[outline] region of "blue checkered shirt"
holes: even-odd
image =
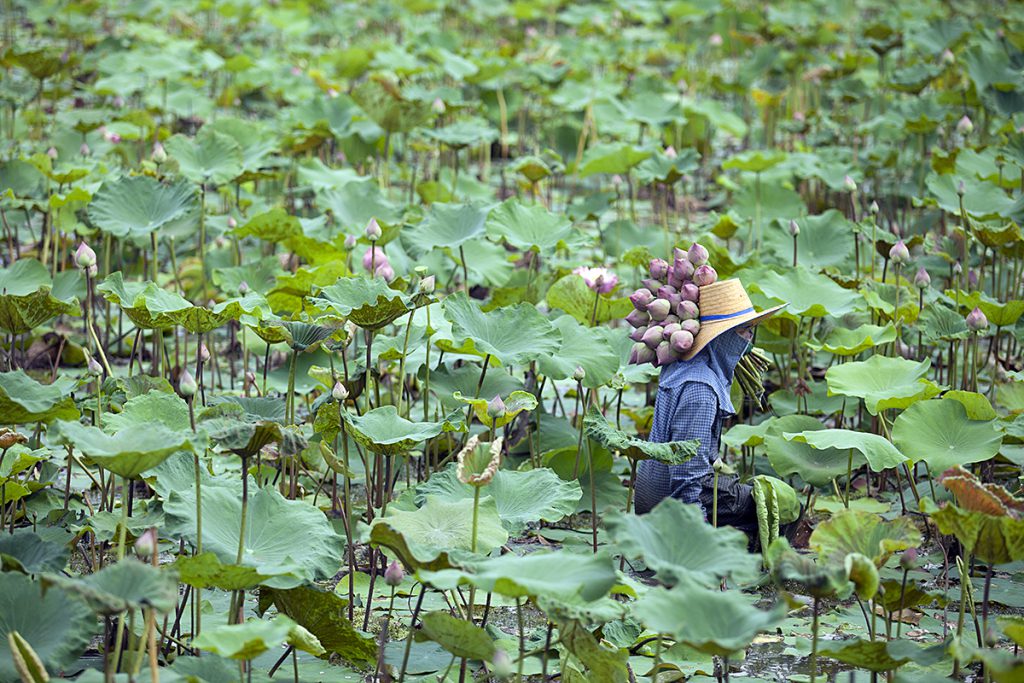
[[[669,466],[654,460],[642,460],[638,466],[635,487],[635,512],[646,513],[663,499],[670,496],[686,502],[700,505],[701,480],[713,472],[711,464],[717,456],[723,416],[716,393],[708,384],[698,381],[688,381],[674,387],[659,386],[656,400],[650,441],[661,442],[697,439],[700,443],[698,454],[683,464]]]

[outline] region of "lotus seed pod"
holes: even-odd
[[[635,291],[629,298],[635,309],[639,311],[645,311],[648,305],[654,298],[654,296],[650,290],[646,288],[640,288]]]
[[[672,347],[669,341],[662,341],[656,350],[656,358],[655,365],[659,367],[663,367],[680,360],[680,355]]]
[[[500,395],[496,395],[487,403],[486,414],[493,420],[502,417],[506,411],[506,406]]]
[[[384,581],[387,586],[394,588],[401,584],[404,578],[404,571],[402,566],[397,560],[393,560],[388,566],[384,573]]]
[[[695,302],[687,300],[682,300],[676,307],[676,315],[683,321],[699,318],[699,308]]]
[[[680,296],[683,301],[690,301],[695,303],[699,302],[699,287],[693,283],[686,283],[680,290]]]
[[[697,268],[694,274],[694,283],[699,287],[707,286],[716,282],[717,280],[717,273],[714,268],[709,265],[702,265]]]
[[[692,336],[696,337],[700,329],[700,322],[696,319],[691,319],[680,322],[681,329],[689,332]]]
[[[964,115],[958,122],[956,125],[956,129],[957,133],[963,136],[969,135],[973,130],[973,123],[967,115]]]
[[[671,303],[665,299],[656,299],[648,305],[647,310],[653,320],[658,321],[664,320],[669,314],[671,310]]]
[[[670,344],[673,350],[680,354],[683,354],[691,348],[694,341],[694,337],[690,332],[681,329],[673,333],[670,338]]]
[[[581,366],[577,365],[574,371],[573,375],[573,379],[578,382],[582,382],[586,377],[586,373],[585,369]]]
[[[889,254],[889,258],[895,265],[901,265],[909,262],[910,258],[909,250],[903,240],[898,240],[890,249]]]
[[[82,268],[87,268],[96,264],[96,253],[83,240],[77,248],[75,254],[75,261],[78,266]]]
[[[0,449],[5,451],[18,444],[25,443],[28,441],[27,437],[19,432],[10,430],[9,428],[4,427],[0,429]]]
[[[648,289],[651,292],[657,292],[659,288],[665,284],[662,281],[651,278],[648,278],[641,281],[644,288]]]
[[[371,218],[365,229],[365,234],[368,240],[372,242],[379,240],[382,235],[382,231],[376,219],[377,218]]]
[[[663,339],[663,327],[659,325],[651,325],[640,340],[651,349],[655,349]]]
[[[647,326],[640,326],[635,329],[630,333],[629,337],[631,341],[638,342],[642,341],[644,335],[647,331]]]
[[[154,162],[159,165],[167,161],[167,155],[166,151],[161,143],[158,141],[154,143],[151,157]]]
[[[857,189],[857,185],[850,175],[845,175],[843,181],[843,185],[844,189],[848,192],[855,192]]]
[[[966,317],[966,323],[969,329],[974,332],[980,332],[988,327],[989,323],[985,314],[981,311],[979,307],[975,307]]]
[[[931,280],[929,273],[922,265],[917,272],[914,279],[914,285],[919,289],[927,289],[930,285]]]
[[[789,223],[789,232],[790,236],[794,237],[798,236],[800,232],[800,228],[798,224],[795,219],[791,219]]]
[[[694,243],[690,248],[688,252],[688,261],[696,268],[707,263],[709,256],[708,250],[703,246],[698,243]]]
[[[183,369],[179,378],[179,393],[186,398],[190,398],[195,395],[198,389],[197,383],[195,379],[188,369]]]
[[[635,328],[639,328],[648,324],[651,318],[650,314],[645,311],[633,309],[625,318],[626,322]]]
[[[659,280],[664,280],[667,276],[669,267],[667,262],[664,259],[656,258],[650,261],[649,267],[650,277]]]
[[[332,389],[332,397],[340,403],[346,400],[349,395],[349,392],[341,380],[337,381]]]
[[[663,325],[663,339],[668,340],[671,338],[672,334],[682,329],[679,323],[671,323],[673,324]]]

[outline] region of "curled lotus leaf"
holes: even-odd
[[[825,561],[816,562],[811,556],[799,553],[790,547],[788,540],[784,537],[778,537],[769,547],[765,554],[765,562],[769,569],[773,580],[780,585],[786,582],[793,582],[799,585],[811,595],[820,598],[836,595],[843,597],[848,594],[851,586],[848,571],[843,562],[838,563]]]
[[[283,339],[296,351],[304,352],[310,349],[314,349],[335,332],[332,328],[313,323],[296,321],[277,321],[272,324],[281,328]]]
[[[245,312],[238,300],[218,304],[211,308],[196,306],[180,295],[163,289],[152,282],[125,282],[121,271],[113,273],[95,288],[108,300],[118,305],[137,327],[145,329],[167,329],[180,326],[193,333],[200,334],[218,328],[230,320],[239,318]]]
[[[811,535],[810,544],[826,560],[842,561],[849,554],[858,553],[871,559],[880,569],[893,553],[918,547],[922,541],[920,533],[910,517],[902,517],[889,521],[873,513],[851,509],[841,511],[819,525]]]
[[[291,455],[301,452],[306,446],[306,441],[298,431],[285,427],[271,419],[263,419],[246,411],[242,404],[234,401],[226,401],[204,409],[197,419],[197,427],[205,433],[215,444],[244,458],[255,456],[264,447],[271,443],[278,443],[280,454]]]
[[[79,413],[70,394],[75,382],[65,378],[48,385],[38,383],[21,369],[8,372],[0,373],[0,414],[5,424],[25,424],[58,420],[72,420],[78,417]]]
[[[534,410],[538,405],[536,397],[530,392],[517,390],[510,393],[503,403],[505,408],[501,415],[493,419],[488,413],[488,400],[481,398],[470,398],[462,395],[460,391],[456,391],[452,398],[472,406],[475,417],[486,427],[500,428],[511,422],[521,412]]]
[[[436,436],[443,432],[462,431],[464,427],[461,414],[457,411],[452,413],[441,422],[412,422],[400,416],[395,406],[385,405],[367,412],[360,416],[344,411],[342,416],[347,426],[348,432],[358,443],[372,452],[384,455],[401,455],[413,449],[418,443]]]
[[[134,609],[152,608],[162,614],[170,612],[176,607],[178,595],[178,578],[175,571],[164,568],[158,568],[135,559],[127,557],[96,572],[79,578],[74,578],[56,573],[43,575],[42,581],[44,585],[56,584],[68,593],[78,596],[100,615],[114,615]]]
[[[70,421],[61,421],[54,423],[53,428],[59,442],[72,445],[91,460],[113,473],[131,479],[138,478],[142,473],[158,465],[175,453],[191,451],[204,448],[204,439],[192,433],[173,430],[161,424],[132,424],[110,436],[98,428]]]
[[[896,338],[896,329],[891,323],[883,326],[865,324],[853,329],[841,327],[836,328],[821,342],[810,340],[805,342],[806,346],[816,351],[824,351],[839,356],[854,356],[873,347],[893,342]]]
[[[671,465],[680,464],[687,461],[697,453],[699,442],[694,440],[658,443],[648,441],[614,428],[604,417],[596,406],[592,405],[584,419],[584,429],[587,436],[612,451],[619,451],[631,460],[652,459]]]
[[[917,401],[930,398],[938,394],[942,389],[926,378],[930,365],[928,358],[919,362],[906,359],[875,355],[865,361],[850,362],[830,367],[826,372],[829,395],[840,395],[863,399],[868,412],[874,415],[883,410],[891,408],[906,408]]]
[[[872,471],[879,472],[897,466],[906,461],[907,457],[882,436],[845,429],[817,429],[798,433],[782,433],[785,439],[805,443],[818,450],[847,452],[852,449],[857,451],[864,457]]]
[[[58,315],[80,315],[80,304],[73,292],[81,276],[75,271],[65,271],[58,274],[56,279],[52,280],[46,267],[35,259],[25,258],[16,261],[7,268],[0,268],[0,329],[12,334],[24,334]]]
[[[474,435],[469,438],[464,448],[457,454],[457,479],[464,484],[479,487],[489,484],[493,479],[501,463],[501,456],[503,440],[500,436],[490,443],[480,441],[478,435]]]
[[[317,296],[310,298],[310,302],[319,309],[336,314],[351,321],[363,329],[374,330],[382,328],[419,306],[429,304],[429,298],[422,294],[410,295],[391,288],[383,278],[358,277],[341,277],[335,284],[322,288]]]
[[[64,569],[69,558],[70,548],[66,545],[42,538],[39,534],[25,530],[21,530],[13,535],[8,534],[0,535],[0,568],[4,571],[17,571],[27,574],[39,574],[46,571],[57,572]]]

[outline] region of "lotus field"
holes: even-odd
[[[620,683],[694,680],[1017,683],[1024,680],[1024,321],[1024,6],[1016,2],[692,0],[576,3],[557,0],[330,2],[323,0],[4,0],[0,66],[0,682],[541,681]],[[649,441],[661,374],[701,342],[702,289],[738,278],[757,311],[787,305],[756,328],[753,350],[738,365],[713,473],[753,483],[759,529],[749,537],[713,514],[671,497],[636,515],[638,464],[689,462],[698,441]]]

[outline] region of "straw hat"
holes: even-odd
[[[699,306],[700,316],[700,328],[692,346],[682,357],[683,361],[691,359],[714,339],[723,333],[742,325],[756,325],[769,317],[787,305],[785,303],[756,313],[740,279],[726,279],[700,288]]]

